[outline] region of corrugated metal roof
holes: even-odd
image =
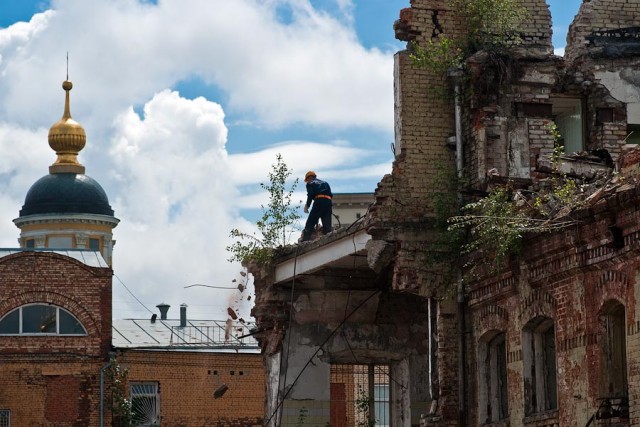
[[[254,337],[249,335],[256,324],[230,321],[208,320],[188,320],[185,327],[180,327],[180,320],[176,319],[161,320],[157,318],[154,323],[149,319],[114,319],[112,327],[113,336],[112,341],[115,348],[141,349],[188,350],[227,352],[260,353],[258,344]]]
[[[55,253],[75,259],[90,267],[110,268],[99,251],[84,250],[76,249],[61,249],[57,250],[51,249],[36,249],[28,248],[30,249],[16,248],[0,248],[0,258],[17,253],[31,251]]]

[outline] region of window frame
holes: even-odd
[[[0,427],[11,427],[11,410],[9,409],[0,409]]]
[[[585,103],[583,99],[578,97],[570,97],[560,96],[551,98],[552,110],[552,118],[560,133],[561,138],[558,142],[563,148],[564,153],[568,155],[574,152],[584,151],[586,148],[586,137],[587,133],[585,115],[586,117]],[[567,124],[571,124],[572,120],[578,125],[572,129],[566,128]],[[575,138],[574,132],[579,132],[579,141]],[[573,117],[578,114],[578,118]],[[573,130],[573,133],[568,131]]]
[[[598,316],[599,330],[600,377],[599,382],[599,398],[629,398],[629,384],[626,327],[626,306],[617,300],[609,300],[603,306]]]
[[[501,421],[509,418],[508,381],[506,332],[501,330],[492,330],[484,334],[478,343],[478,390],[479,400],[478,415],[480,424],[489,424]]]
[[[160,398],[160,384],[156,381],[137,381],[133,382],[130,382],[129,387],[133,425],[137,427],[155,427],[161,425]],[[136,417],[134,400],[151,397],[155,398],[152,403],[156,406],[153,409],[154,414],[152,414],[155,419],[150,422],[145,422],[146,420],[137,421]],[[153,387],[153,393],[146,392],[134,393],[135,386],[143,388],[148,387]]]
[[[557,350],[555,321],[551,318],[544,316],[538,316],[527,323],[522,330],[523,373],[525,406],[525,416],[535,415],[558,409],[557,368]]]
[[[0,332],[0,336],[62,336],[66,337],[83,336],[87,336],[88,334],[86,328],[79,319],[67,310],[59,306],[53,304],[39,303],[33,303],[20,306],[10,311],[0,318],[0,324],[4,321],[11,315],[17,311],[18,313],[18,332],[8,333],[4,333]],[[38,306],[56,309],[55,310],[55,332],[24,332],[25,321],[24,318],[24,308],[38,307]],[[79,333],[67,333],[61,332],[61,313],[70,317],[76,321],[78,325],[82,328],[83,332]]]

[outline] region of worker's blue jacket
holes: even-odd
[[[307,197],[306,206],[310,207],[313,200],[321,195],[326,196],[331,199],[333,196],[331,189],[328,183],[319,179],[315,178],[306,183]]]

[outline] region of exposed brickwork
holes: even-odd
[[[527,239],[521,256],[510,260],[508,267],[497,273],[478,270],[464,278],[460,307],[454,297],[457,282],[432,262],[432,253],[438,250],[437,210],[441,196],[458,197],[445,178],[455,173],[455,157],[451,145],[455,130],[454,100],[448,78],[413,65],[406,50],[395,55],[396,156],[391,173],[380,180],[365,227],[376,243],[393,250],[393,257],[375,278],[380,288],[438,298],[436,326],[428,319],[437,357],[429,359],[430,410],[424,409],[421,426],[489,425],[545,427],[585,425],[608,390],[629,397],[629,420],[623,410],[614,425],[640,425],[640,315],[637,303],[640,262],[640,192],[634,180],[606,190],[580,210],[572,212],[573,227]],[[460,100],[466,198],[472,200],[494,186],[509,182],[526,190],[550,183],[549,157],[563,144],[571,168],[588,157],[593,169],[607,170],[617,164],[625,174],[639,173],[640,155],[624,142],[640,108],[637,68],[640,63],[640,43],[634,42],[610,51],[602,45],[616,41],[606,38],[587,48],[584,42],[593,32],[640,26],[640,3],[634,0],[592,0],[584,3],[572,27],[567,59],[551,55],[551,16],[545,0],[523,0],[531,15],[523,26],[524,45],[501,52],[477,52],[467,59]],[[464,19],[444,0],[411,0],[411,7],[402,10],[394,28],[398,39],[421,44],[444,33],[455,40],[465,36]],[[261,342],[270,355],[277,355],[286,336],[288,301],[284,293],[274,290],[272,273],[255,269],[257,296],[256,315],[267,328]],[[372,325],[381,336],[370,342],[369,352],[380,351],[387,337],[377,317]],[[297,346],[316,342],[323,327],[303,330]],[[496,407],[504,402],[509,409],[496,420]],[[506,395],[495,396],[501,384],[506,384]],[[560,131],[559,137],[552,130],[554,123]],[[465,315],[463,334],[458,330]],[[581,175],[579,168],[566,173]],[[395,320],[395,328],[402,328],[402,322]]]
[[[163,425],[170,426],[255,427],[262,426],[264,411],[265,377],[261,354],[218,353],[195,351],[179,351],[127,350],[119,353],[117,358],[121,366],[129,369],[129,382],[141,381],[158,382],[160,389],[160,411]],[[225,383],[229,388],[221,398],[214,399],[214,391]]]
[[[588,54],[589,50],[589,43],[587,38],[593,31],[613,30],[621,28],[638,26],[638,22],[640,22],[640,4],[632,0],[592,0],[588,1],[583,1],[578,14],[571,26],[567,39],[567,45],[565,53],[566,60],[573,61],[583,55]]]
[[[600,369],[600,340],[598,317],[607,302],[613,300],[621,302],[626,308],[629,395],[638,395],[638,373],[630,366],[637,366],[640,355],[637,345],[637,280],[635,272],[640,266],[640,246],[633,236],[638,232],[640,192],[634,187],[614,194],[607,201],[607,210],[600,213],[598,209],[582,212],[583,223],[578,227],[552,237],[539,237],[528,242],[528,255],[522,258],[518,267],[503,273],[507,281],[492,277],[471,286],[469,301],[473,323],[471,343],[474,349],[483,334],[493,330],[507,331],[510,421],[517,424],[524,419],[522,389],[522,359],[521,338],[523,326],[531,319],[542,315],[555,319],[557,351],[559,408],[552,417],[558,425],[585,425],[598,406]],[[613,222],[623,228],[626,245],[623,249],[612,250],[609,227]],[[637,409],[632,406],[631,426],[637,423]]]
[[[13,425],[19,425],[73,427],[98,425],[99,391],[98,381],[100,369],[106,361],[111,342],[111,283],[112,271],[108,268],[93,268],[67,257],[47,252],[21,252],[0,259],[0,294],[5,295],[0,302],[0,318],[17,307],[32,303],[43,303],[52,304],[63,308],[75,316],[87,330],[87,336],[0,336],[0,409],[10,409]]]

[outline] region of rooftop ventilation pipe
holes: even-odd
[[[187,305],[184,303],[180,305],[180,327],[186,327],[187,325]]]
[[[169,305],[165,303],[161,303],[156,306],[159,310],[160,312],[161,320],[167,320],[167,316],[170,305]]]

